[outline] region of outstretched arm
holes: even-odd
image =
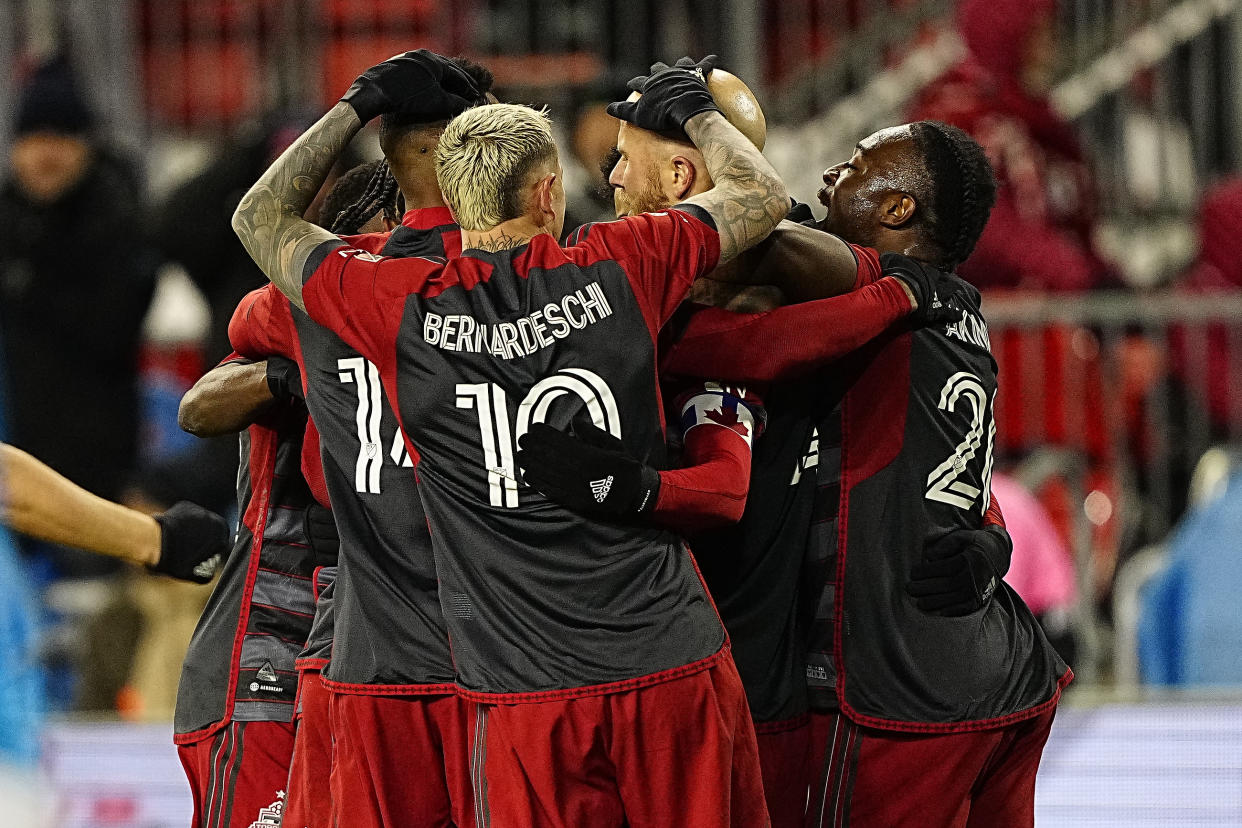
[[[789,212],[790,204],[786,189],[778,174],[758,149],[717,111],[706,111],[693,116],[683,124],[687,134],[702,154],[715,186],[710,190],[685,201],[703,208],[712,216],[720,236],[720,263],[726,262],[765,239]]]
[[[242,199],[232,219],[232,225],[247,251],[265,274],[295,305],[304,310],[302,287],[306,265],[313,252],[325,242],[339,241],[335,235],[303,219],[302,215],[321,187],[337,158],[363,124],[350,104],[341,101],[281,155]]]
[[[27,453],[0,442],[0,522],[21,534],[146,566],[151,571],[198,583],[207,583],[228,554],[230,532],[226,523],[217,515],[185,501],[154,517],[106,500],[84,490]]]
[[[6,444],[0,444],[0,513],[5,524],[15,531],[45,541],[88,550],[140,564],[152,565],[158,561],[160,549],[160,528],[155,519],[145,514],[105,500],[79,487],[27,453]]]
[[[715,308],[697,310],[661,361],[660,373],[681,376],[712,376],[729,382],[767,382],[784,380],[811,372],[864,345],[916,309],[913,297],[899,278],[885,277],[867,286],[841,296],[782,307],[765,313],[743,314]]]

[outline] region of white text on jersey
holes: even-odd
[[[989,333],[986,322],[980,317],[968,311],[963,311],[963,319],[956,323],[950,323],[947,327],[945,332],[947,337],[955,337],[965,342],[969,342],[991,353]]]
[[[598,282],[594,282],[567,295],[558,302],[550,302],[541,309],[511,322],[482,323],[467,315],[457,314],[444,315],[428,312],[424,322],[423,335],[426,342],[445,350],[488,354],[504,359],[527,356],[566,337],[575,329],[582,329],[614,313]]]

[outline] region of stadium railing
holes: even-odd
[[[1119,666],[1118,679],[1127,679],[1132,668],[1112,663],[1109,626],[1104,619],[1112,599],[1118,567],[1142,547],[1160,542],[1186,509],[1195,465],[1211,445],[1242,440],[1242,293],[1119,293],[1075,296],[986,296],[984,306],[1002,384],[996,405],[998,459],[1019,465],[1018,475],[1048,509],[1075,556],[1078,601],[1074,616],[1080,654],[1074,666],[1083,685],[1101,682]]]

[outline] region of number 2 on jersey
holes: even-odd
[[[992,408],[995,400],[995,394],[989,399],[985,388],[976,376],[967,372],[958,372],[950,377],[943,388],[938,406],[943,411],[954,413],[959,400],[964,396],[970,405],[971,424],[964,439],[955,448],[953,453],[933,470],[927,479],[928,488],[926,498],[955,506],[969,511],[981,494],[989,492],[993,461],[993,451],[996,429]],[[962,478],[984,442],[984,426],[985,416],[989,423],[987,431],[980,487],[975,487]],[[986,511],[990,497],[983,496],[981,511]]]
[[[474,409],[478,412],[484,467],[486,471],[490,505],[503,508],[518,508],[518,480],[514,457],[517,442],[535,422],[545,422],[552,403],[570,393],[581,400],[595,425],[621,439],[620,414],[612,391],[604,379],[587,369],[566,368],[539,381],[531,388],[517,408],[516,423],[511,426],[505,389],[494,383],[456,384],[457,408]]]

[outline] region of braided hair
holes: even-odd
[[[339,235],[350,235],[358,232],[361,227],[378,212],[382,210],[384,217],[398,223],[403,210],[403,200],[396,180],[393,176],[386,160],[367,163],[344,174],[325,200],[322,212],[322,224],[333,233]]]
[[[920,121],[910,125],[914,141],[921,156],[932,188],[925,198],[923,219],[929,240],[936,244],[942,252],[941,266],[951,270],[969,257],[984,229],[996,197],[996,183],[991,165],[982,147],[961,129],[938,121]]]

